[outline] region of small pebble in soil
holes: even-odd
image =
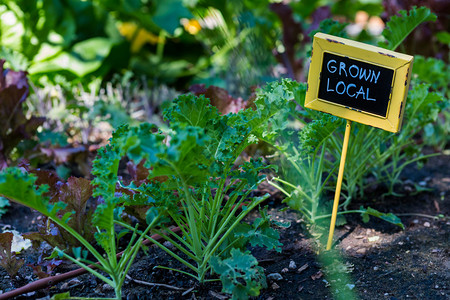
[[[296,271],[299,273],[300,273],[307,269],[309,266],[307,263],[305,264]]]
[[[376,271],[380,268],[378,266],[374,266],[373,269],[375,271]]]
[[[365,254],[366,253],[366,249],[365,248],[361,248],[357,250],[356,253],[359,254]]]
[[[278,273],[272,273],[268,275],[267,274],[267,279],[275,281],[278,281],[283,279],[282,275]]]
[[[285,273],[289,272],[289,269],[287,268],[283,268],[281,271],[281,273]]]
[[[291,260],[289,264],[289,269],[296,269],[297,267],[296,263],[292,260]]]
[[[163,244],[164,246],[172,250],[175,248],[171,242],[167,241],[166,240]]]
[[[379,240],[381,238],[378,236],[372,236],[374,237],[369,237],[368,240],[370,242],[375,242]]]
[[[278,284],[274,283],[270,286],[273,287],[271,288],[275,290],[280,288],[280,286]]]
[[[428,222],[424,222],[423,226],[428,228],[429,227],[432,225]]]

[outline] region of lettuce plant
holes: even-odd
[[[29,93],[29,86],[25,71],[15,71],[4,68],[5,60],[0,60],[0,170],[4,168],[8,165],[8,159],[12,151],[22,140],[31,138],[39,126],[44,122],[44,118],[40,117],[26,117],[22,107]]]
[[[95,238],[103,251],[97,249],[76,230],[69,225],[70,219],[76,218],[75,211],[65,211],[64,214],[59,213],[66,208],[67,204],[61,201],[50,203],[48,193],[48,185],[37,185],[37,178],[34,174],[26,173],[20,168],[7,168],[0,175],[0,195],[36,210],[44,215],[61,228],[66,231],[86,249],[73,248],[73,256],[55,246],[52,258],[59,257],[69,260],[90,272],[114,288],[116,299],[121,299],[121,290],[127,273],[140,247],[146,233],[157,223],[160,217],[156,209],[152,209],[148,219],[148,225],[141,236],[137,234],[137,228],[132,228],[132,235],[128,245],[119,258],[117,252],[117,242],[119,238],[114,229],[114,211],[122,201],[120,197],[116,197],[115,192],[119,159],[124,155],[118,147],[110,146],[104,149],[93,163],[93,173],[97,176],[94,180],[94,195],[103,198],[103,203],[97,206],[92,223],[96,228]]]
[[[13,241],[14,235],[12,232],[5,232],[0,234],[0,264],[8,273],[13,279],[18,272],[20,268],[25,262],[24,260],[17,257],[15,252],[12,248]]]

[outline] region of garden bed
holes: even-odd
[[[443,154],[429,159],[421,170],[411,167],[403,173],[403,185],[398,187],[398,191],[407,194],[403,197],[380,197],[385,191],[383,186],[376,187],[362,199],[353,200],[352,206],[366,205],[385,212],[392,212],[400,216],[406,228],[402,230],[398,227],[378,219],[372,219],[367,223],[363,223],[358,215],[349,215],[347,224],[336,229],[335,236],[337,240],[336,246],[342,254],[342,271],[350,275],[351,281],[347,288],[355,291],[361,299],[448,299],[450,295],[450,255],[449,251],[450,231],[450,160]],[[297,213],[291,210],[280,212],[280,196],[275,193],[266,202],[269,206],[269,213],[278,221],[291,221],[291,227],[281,230],[282,253],[255,248],[251,250],[268,278],[268,287],[262,290],[258,299],[319,299],[334,298],[336,294],[329,285],[330,281],[316,253],[316,243]],[[141,250],[131,269],[122,293],[126,299],[227,299],[226,295],[221,293],[221,282],[200,285],[189,277],[176,272],[154,268],[159,265],[183,269],[178,262],[156,247],[150,247],[146,256]],[[115,292],[92,275],[83,275],[60,283],[55,286],[18,297],[16,299],[28,299],[49,298],[49,295],[70,291],[71,296],[96,297],[113,297]],[[0,220],[1,226],[25,232],[35,230],[34,225],[37,214],[22,206],[13,203],[7,214]],[[30,267],[23,267],[20,273],[20,280],[11,280],[4,269],[0,269],[0,290],[6,292],[37,279]],[[31,264],[39,254],[30,249],[18,255]],[[63,265],[55,269],[56,274],[76,269],[76,265]],[[415,194],[413,182],[432,190]],[[448,217],[437,219],[425,215],[434,216],[443,215]],[[247,218],[256,217],[254,213]]]

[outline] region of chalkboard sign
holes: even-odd
[[[330,102],[339,104],[386,118],[390,95],[394,70],[385,68],[346,57],[340,56],[326,52],[324,53],[319,89],[319,98]]]
[[[343,118],[391,131],[396,133],[400,128],[403,116],[404,104],[408,90],[413,57],[373,46],[321,33],[317,33],[314,38],[311,62],[308,80],[308,89],[305,102],[305,107],[329,113]]]

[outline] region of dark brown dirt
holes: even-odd
[[[450,158],[447,154],[429,159],[423,169],[408,168],[404,173],[405,183],[397,189],[407,195],[403,197],[380,197],[386,191],[384,187],[376,187],[363,199],[357,199],[351,204],[357,209],[360,205],[369,206],[384,212],[393,212],[400,216],[406,228],[402,230],[381,220],[373,218],[367,223],[363,223],[358,215],[349,215],[347,224],[335,230],[335,247],[341,255],[341,272],[350,277],[350,282],[346,287],[362,299],[450,299],[450,212]],[[273,199],[268,212],[279,221],[291,221],[291,227],[280,230],[283,245],[281,253],[259,249],[251,250],[267,274],[280,273],[282,280],[268,280],[268,286],[256,299],[330,299],[339,298],[343,291],[336,291],[330,283],[337,279],[328,277],[328,272],[321,262],[321,254],[316,251],[317,245],[301,218],[296,212],[289,210],[280,213],[281,205]],[[150,286],[130,280],[125,283],[123,294],[125,299],[227,299],[221,291],[220,283],[199,285],[187,276],[171,271],[154,268],[159,265],[180,268],[176,261],[157,248],[151,247],[147,254],[140,253],[129,274],[131,278],[149,283],[165,284],[184,289],[180,291],[160,286]],[[49,295],[70,291],[72,296],[113,297],[112,291],[91,275],[84,275],[77,278],[17,299],[49,299]],[[28,210],[14,204],[0,222],[23,232],[29,231],[32,220],[35,216]],[[36,279],[28,266],[21,271],[22,280],[13,282],[4,270],[0,268],[0,290],[7,291]],[[415,194],[414,182],[432,190]],[[27,252],[20,254],[31,261],[38,254]],[[56,269],[62,273],[72,266]],[[440,215],[446,216],[439,218],[433,218]]]

